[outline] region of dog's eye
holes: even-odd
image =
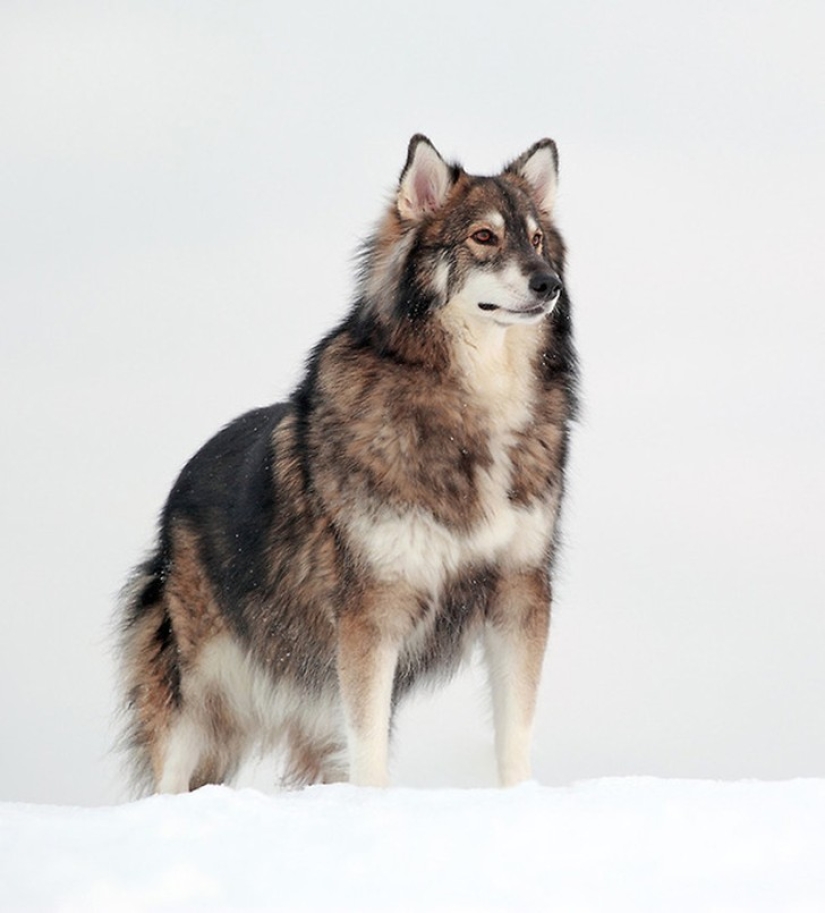
[[[536,232],[531,239],[533,247],[538,251],[541,247],[543,238],[541,232]]]
[[[471,235],[472,240],[481,245],[495,245],[498,240],[495,234],[489,229],[484,228],[476,231]]]

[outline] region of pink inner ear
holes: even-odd
[[[419,173],[415,174],[414,178],[413,193],[415,201],[415,208],[423,212],[431,212],[438,208],[437,190],[431,175],[424,169]]]
[[[536,197],[541,201],[544,201],[548,196],[552,187],[551,176],[546,172],[537,177],[534,184]]]
[[[413,151],[413,159],[402,179],[397,203],[398,209],[403,218],[418,219],[424,215],[438,211],[445,201],[450,185],[449,169],[434,149],[428,144],[420,142]]]
[[[524,163],[520,169],[521,174],[527,179],[532,186],[534,199],[541,210],[549,213],[553,206],[556,190],[557,178],[555,161],[551,151],[545,148],[540,148]]]

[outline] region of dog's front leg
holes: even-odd
[[[365,614],[344,614],[339,621],[338,642],[338,676],[347,732],[350,783],[362,786],[388,786],[389,737],[393,684],[399,652],[398,641]]]
[[[530,750],[537,695],[548,632],[550,612],[550,586],[545,572],[538,570],[509,575],[500,580],[489,614],[485,630],[485,651],[492,695],[495,731],[495,740],[499,779],[502,786],[511,786],[531,778]]]

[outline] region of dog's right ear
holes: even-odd
[[[426,136],[417,133],[411,138],[408,149],[407,161],[401,174],[396,203],[398,211],[403,219],[417,221],[429,214],[436,212],[445,202],[455,179],[455,169],[446,163]]]

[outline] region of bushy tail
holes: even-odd
[[[137,568],[122,592],[119,616],[119,673],[123,697],[124,728],[119,745],[127,754],[132,786],[136,794],[147,793],[156,784],[160,761],[158,756],[163,739],[180,704],[180,670],[176,639],[164,598],[165,564],[162,553],[159,549]]]

